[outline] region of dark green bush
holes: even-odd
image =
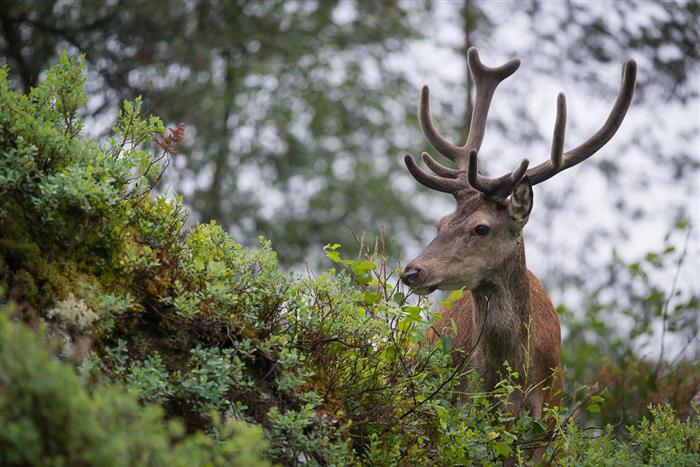
[[[165,420],[162,408],[155,405],[140,405],[134,394],[117,385],[100,384],[87,391],[72,367],[63,365],[41,345],[35,333],[20,323],[9,321],[9,310],[0,310],[0,437],[0,465],[183,465],[238,465],[257,466],[266,464],[263,455],[266,445],[261,428],[241,421],[214,425],[221,439],[217,439],[198,433],[187,435],[181,422]]]
[[[534,421],[526,414],[510,415],[501,403],[521,388],[506,378],[492,394],[477,393],[478,377],[460,372],[448,338],[432,346],[423,337],[435,316],[427,302],[410,303],[396,285],[379,247],[347,260],[335,244],[325,248],[329,259],[341,272],[302,276],[281,271],[270,244],[262,238],[258,250],[244,249],[214,222],[184,230],[187,215],[179,199],[150,194],[181,136],[181,129],[167,132],[158,118],[141,119],[139,102],[125,103],[110,140],[99,145],[80,136],[79,107],[84,103],[80,62],[64,55],[38,88],[25,97],[11,91],[4,71],[0,80],[0,282],[4,299],[16,303],[11,322],[5,312],[0,327],[0,419],[4,428],[0,440],[5,463],[26,464],[257,464],[264,457],[284,465],[309,464],[429,465],[434,464],[498,465],[508,457],[526,464],[529,449],[543,445],[564,464],[593,463],[605,449],[615,450],[619,462],[654,462],[675,457],[686,462],[700,460],[696,439],[700,432],[696,415],[681,423],[667,408],[654,409],[653,417],[620,439],[605,431],[592,438],[569,416],[586,408],[599,411],[602,400],[597,394],[567,409],[549,410],[545,422]],[[467,377],[470,403],[458,403],[453,391]],[[41,342],[60,340],[53,358]],[[31,332],[18,322],[27,322],[35,331]]]

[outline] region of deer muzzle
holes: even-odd
[[[423,269],[410,263],[409,264],[400,275],[402,281],[405,285],[409,286],[414,293],[421,295],[426,295],[437,289],[437,285],[426,284],[426,274]]]

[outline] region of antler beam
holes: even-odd
[[[473,150],[478,152],[482,143],[484,137],[487,117],[493,95],[499,83],[507,78],[515,72],[520,67],[520,61],[517,59],[512,59],[505,64],[499,67],[491,68],[484,65],[480,60],[477,49],[472,47],[468,52],[468,58],[469,68],[475,83],[476,91],[476,97],[471,119],[469,133],[464,146],[465,155]]]
[[[525,174],[529,164],[529,159],[523,159],[519,167],[510,174],[506,174],[497,178],[489,178],[482,176],[478,173],[478,159],[476,150],[472,150],[469,155],[468,178],[469,185],[476,190],[488,196],[505,198],[510,194],[514,186],[522,179]]]

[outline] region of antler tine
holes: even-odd
[[[442,177],[450,178],[454,179],[459,177],[460,175],[464,173],[464,170],[457,170],[444,166],[436,161],[427,153],[423,152],[421,156],[425,164],[436,174]]]
[[[488,196],[507,197],[511,192],[514,186],[525,176],[529,163],[529,159],[523,159],[518,168],[511,173],[494,179],[481,176],[478,172],[478,160],[477,151],[472,149],[469,154],[469,161],[467,174],[467,178],[470,186],[480,192]]]
[[[492,98],[496,88],[499,83],[514,73],[520,67],[520,61],[517,59],[512,59],[502,66],[493,68],[485,66],[480,60],[478,50],[473,47],[468,50],[468,62],[470,71],[475,83],[476,91],[475,105],[472,111],[469,133],[463,149],[464,154],[468,154],[472,150],[479,150],[484,137],[487,116]]]
[[[419,111],[419,120],[425,136],[433,147],[451,160],[456,163],[465,157],[463,149],[456,145],[448,141],[438,132],[433,123],[431,118],[429,100],[429,87],[423,86],[421,90],[420,106]]]
[[[466,169],[469,150],[474,149],[478,151],[484,138],[486,120],[491,100],[498,84],[516,71],[520,64],[520,60],[514,59],[499,67],[492,68],[486,66],[480,61],[477,49],[472,47],[468,52],[468,63],[476,88],[476,97],[471,119],[469,133],[465,145],[461,147],[447,141],[436,129],[430,116],[429,95],[429,90],[427,86],[422,87],[419,115],[421,126],[426,137],[433,147],[458,165],[459,169]]]
[[[562,97],[558,101],[557,122],[555,126],[554,140],[552,146],[552,157],[550,161],[546,161],[526,172],[533,186],[550,178],[558,172],[573,167],[594,154],[611,139],[619,128],[630,106],[634,92],[636,77],[636,62],[630,59],[623,65],[621,86],[615,103],[603,126],[588,139],[576,147],[568,151],[562,155],[559,168],[555,162],[555,149],[563,141],[565,118],[565,104]],[[559,111],[563,109],[564,116]]]
[[[404,156],[404,161],[409,171],[417,181],[429,188],[446,193],[454,193],[457,191],[465,189],[466,185],[462,182],[453,178],[445,178],[432,175],[422,170],[416,163],[411,155],[408,154]]]
[[[557,97],[557,111],[554,128],[550,156],[550,162],[554,170],[558,172],[561,168],[563,159],[563,151],[565,138],[566,122],[567,115],[566,110],[566,99],[564,93],[559,93]]]

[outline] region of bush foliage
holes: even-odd
[[[81,61],[65,56],[27,96],[12,90],[5,70],[0,72],[0,279],[4,308],[0,320],[0,463],[6,465],[262,465],[266,463],[332,465],[499,465],[508,457],[526,465],[531,447],[547,446],[547,455],[566,465],[697,465],[700,461],[700,422],[696,411],[679,420],[670,405],[650,406],[648,417],[618,433],[610,426],[599,428],[577,424],[577,412],[597,413],[605,399],[590,391],[561,410],[549,410],[545,421],[534,421],[526,414],[509,414],[504,400],[519,387],[506,378],[491,395],[478,392],[478,377],[460,370],[463,356],[453,351],[449,338],[431,346],[423,335],[436,317],[427,302],[411,303],[397,286],[385,264],[380,243],[349,260],[335,244],[325,248],[330,263],[337,267],[319,276],[282,272],[270,244],[261,237],[259,249],[244,249],[214,222],[185,229],[187,215],[179,198],[150,193],[182,135],[181,128],[167,132],[158,117],[142,118],[139,100],[124,103],[110,140],[100,143],[81,137],[79,111],[85,102]],[[462,404],[456,395],[466,378],[470,401]]]

